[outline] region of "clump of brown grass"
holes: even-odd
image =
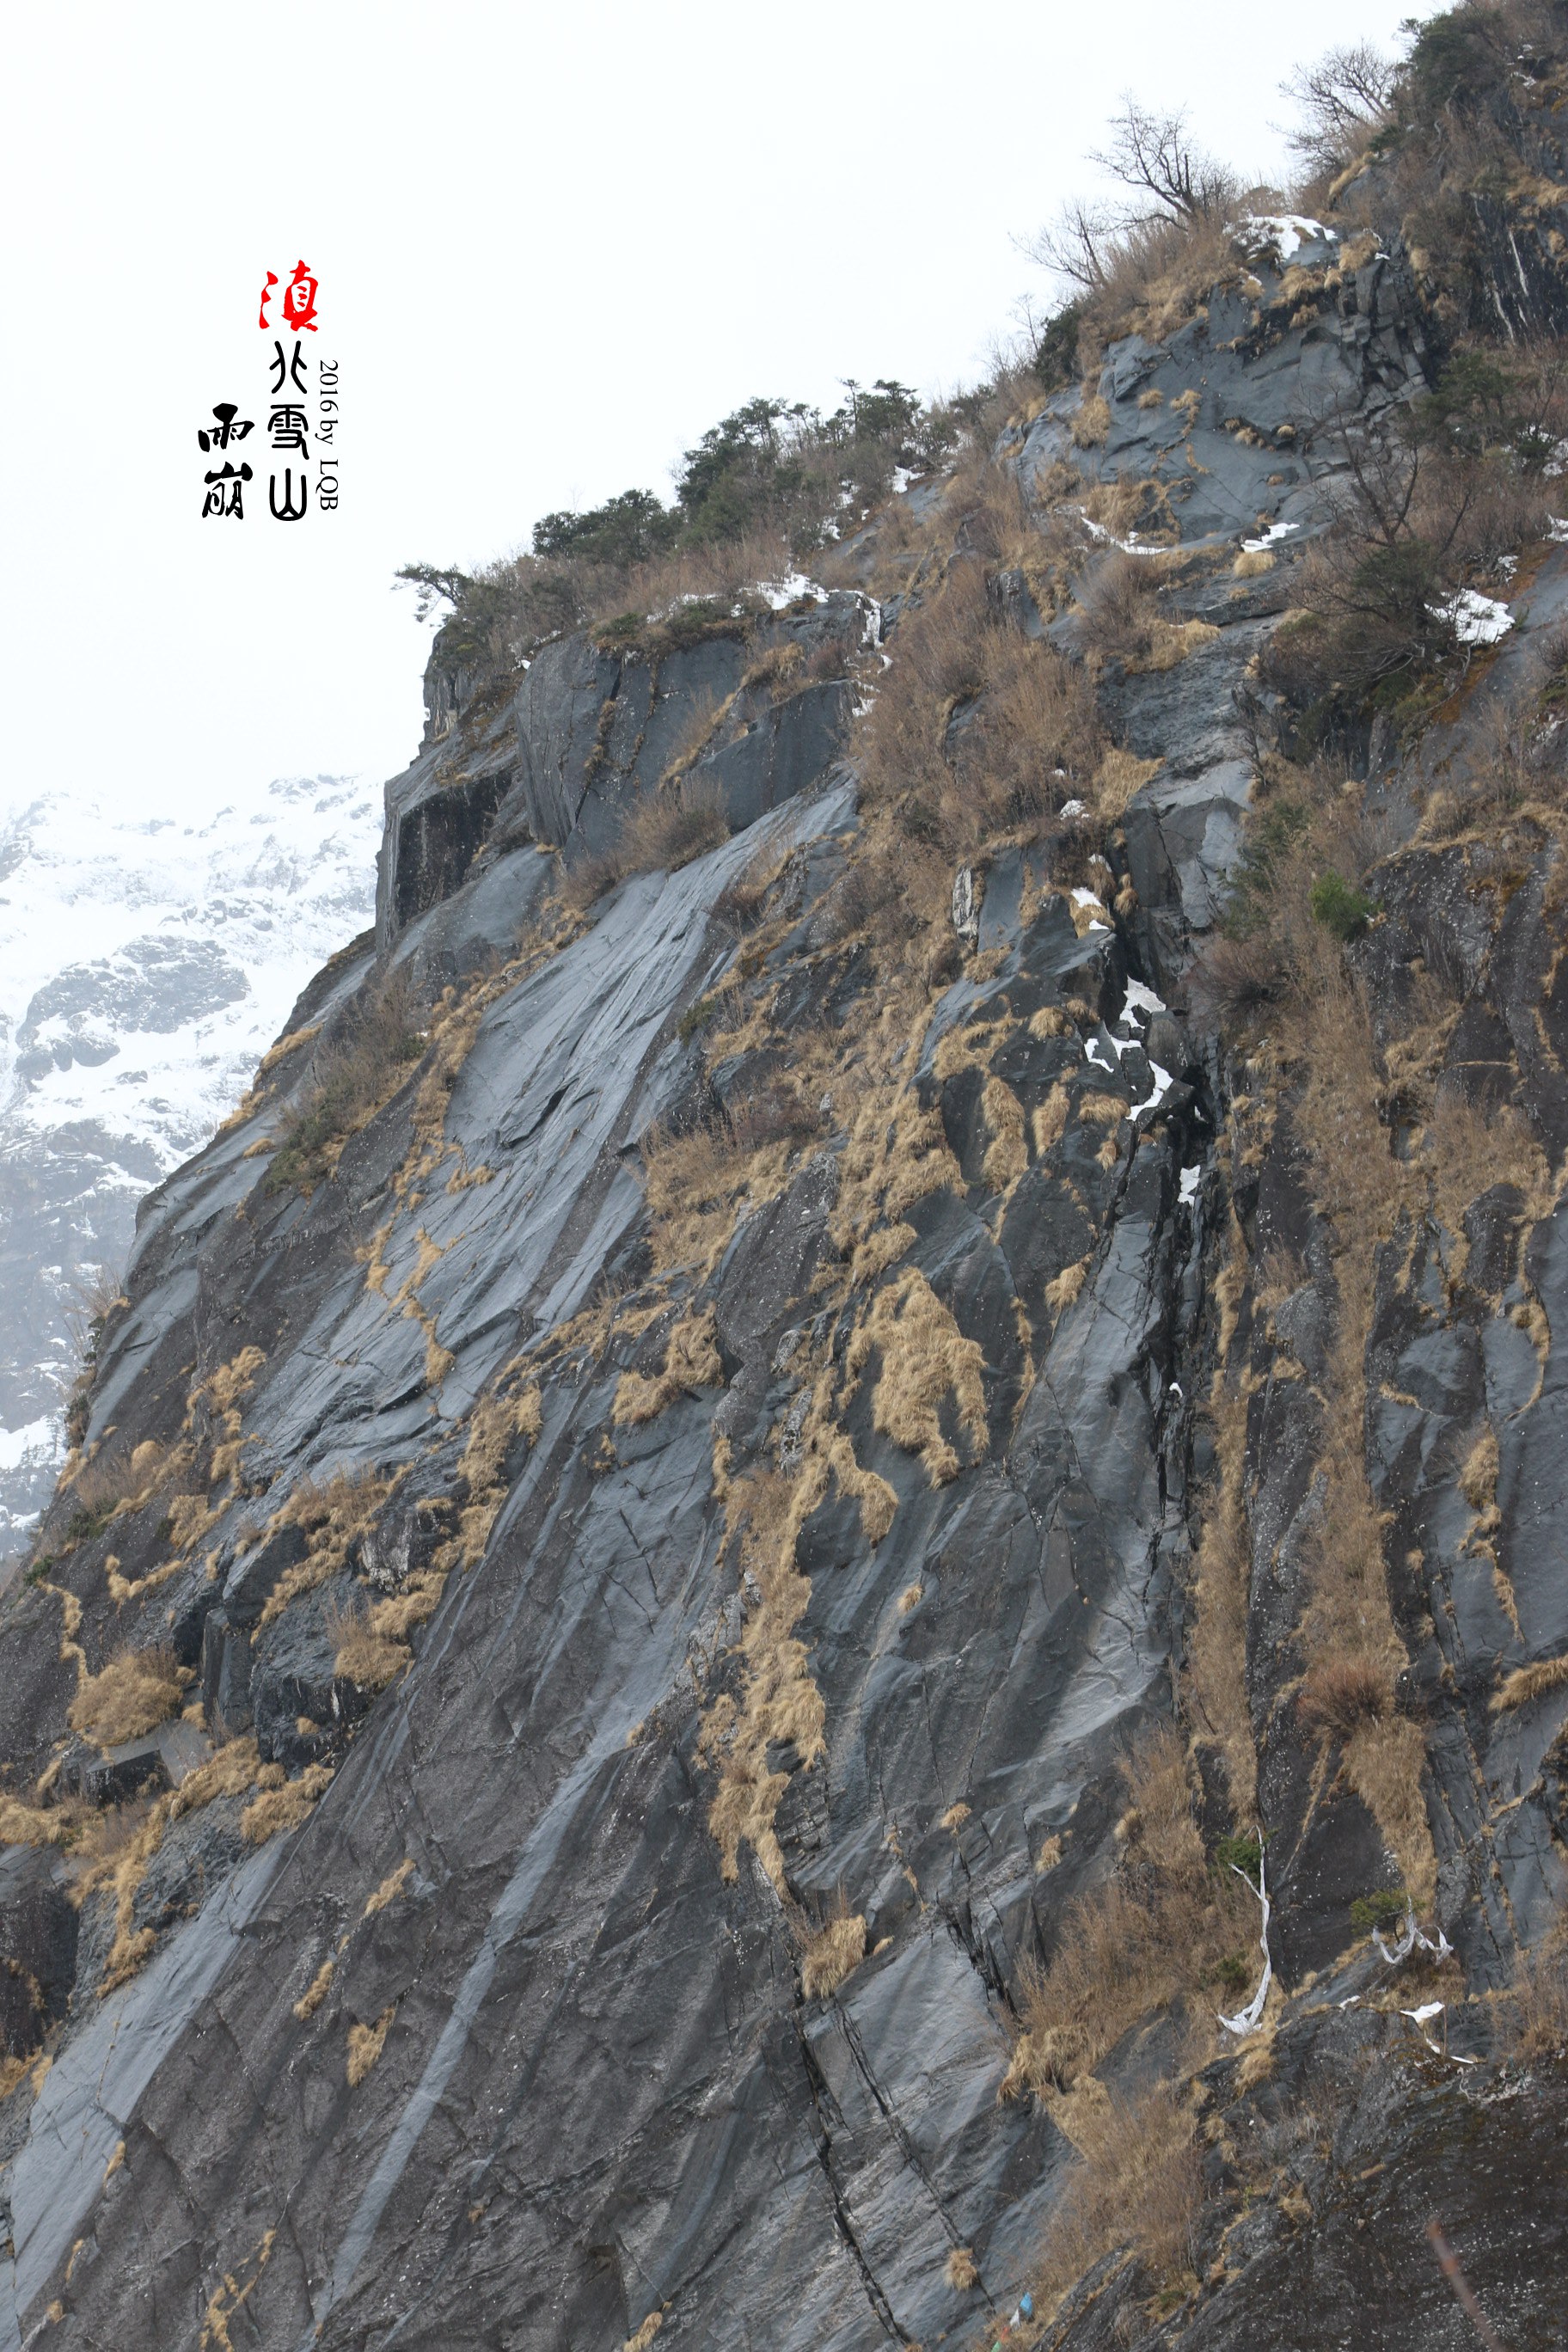
[[[853,1335],[847,1359],[851,1374],[862,1372],[874,1349],[879,1353],[880,1368],[872,1400],[875,1426],[909,1451],[918,1453],[934,1486],[949,1483],[963,1466],[958,1452],[941,1429],[940,1409],[951,1394],[960,1423],[979,1458],[987,1444],[983,1351],[977,1342],[966,1339],[920,1269],[911,1266],[877,1293],[870,1310]]]
[[[721,790],[709,780],[684,781],[678,790],[662,789],[646,800],[625,826],[618,847],[626,873],[641,872],[660,868],[677,869],[728,840],[731,831]]]
[[[967,2293],[978,2284],[979,2273],[970,2248],[955,2246],[950,2250],[944,2263],[943,2274],[946,2284],[955,2292]]]
[[[412,1857],[405,1857],[378,1885],[367,1898],[362,1916],[368,1918],[389,1906],[398,1896],[413,1874],[415,1866]]]
[[[748,1843],[780,1891],[784,1885],[784,1860],[772,1824],[790,1775],[769,1765],[768,1748],[788,1745],[807,1769],[824,1751],[825,1706],[809,1668],[808,1652],[794,1633],[810,1599],[810,1582],[795,1566],[793,1498],[784,1479],[771,1475],[742,1481],[735,1501],[745,1516],[742,1552],[759,1591],[742,1635],[742,1688],[740,1704],[723,1694],[704,1718],[700,1750],[719,1762],[720,1782],[709,1807],[709,1830],[720,1847],[721,1874],[731,1882],[737,1878],[740,1845]]]
[[[332,1780],[332,1769],[325,1765],[310,1766],[293,1780],[279,1780],[253,1800],[241,1815],[240,1830],[248,1843],[258,1844],[301,1825]]]
[[[1386,1669],[1363,1654],[1333,1652],[1317,1660],[1309,1669],[1297,1701],[1299,1717],[1307,1729],[1321,1729],[1338,1738],[1348,1738],[1364,1724],[1380,1720],[1392,1710],[1393,1695]]]
[[[1221,216],[1194,220],[1161,214],[1137,221],[1100,246],[1099,275],[1087,300],[1079,348],[1100,349],[1119,337],[1138,331],[1157,343],[1171,334],[1205,301],[1216,286],[1236,282],[1243,271],[1241,256]]]
[[[663,1368],[654,1378],[629,1371],[621,1376],[611,1412],[615,1425],[640,1425],[658,1417],[679,1397],[690,1394],[702,1388],[721,1385],[724,1377],[717,1345],[713,1309],[679,1318],[669,1332]]]
[[[864,1916],[850,1913],[847,1898],[840,1890],[826,1917],[816,1926],[804,1926],[801,1932],[801,1969],[803,1995],[809,2000],[828,1997],[858,1967],[865,1956],[867,1927]]]
[[[1562,2059],[1568,2052],[1568,1920],[1560,1915],[1539,1942],[1521,1959],[1514,1987],[1517,2021],[1515,2047],[1523,2057]]]
[[[305,1992],[292,2006],[292,2014],[298,2021],[304,2022],[313,2016],[325,1999],[334,1976],[336,1965],[335,1958],[330,1955],[321,1964]]]
[[[412,1663],[413,1652],[389,1627],[375,1621],[381,1603],[367,1610],[352,1607],[328,1611],[325,1630],[333,1645],[333,1675],[364,1691],[378,1691],[389,1685]]]
[[[759,1203],[773,1197],[787,1181],[793,1138],[773,1138],[755,1147],[731,1124],[706,1121],[679,1134],[654,1124],[644,1138],[643,1154],[654,1263],[660,1273],[687,1265],[702,1271],[715,1263],[732,1229],[737,1207],[743,1194]]]
[[[1361,1722],[1346,1741],[1343,1762],[1345,1778],[1370,1810],[1398,1865],[1403,1881],[1418,1905],[1429,1905],[1436,1888],[1436,1860],[1420,1784],[1427,1753],[1420,1727],[1407,1717],[1387,1716]]]
[[[1163,762],[1158,758],[1142,758],[1122,748],[1111,747],[1105,751],[1089,785],[1089,796],[1097,817],[1106,824],[1123,814],[1133,796],[1156,777]]]
[[[659,778],[661,791],[678,782],[709,747],[733,698],[723,700],[710,691],[695,698],[677,744]],[[750,671],[743,683],[752,683]],[[754,672],[760,665],[752,665]]]
[[[983,1176],[989,1188],[1004,1193],[1028,1167],[1028,1150],[1026,1138],[1024,1108],[1018,1097],[1001,1077],[988,1076],[983,1091],[982,1108],[991,1137],[983,1165]]]
[[[1152,2289],[1161,2289],[1191,2273],[1195,2258],[1194,2230],[1202,2196],[1202,2172],[1190,2104],[1175,2086],[1163,2083],[1133,2100],[1113,2095],[1075,2102],[1069,2128],[1081,2161],[1047,2229],[1036,2278],[1037,2316],[1046,2316],[1068,2289],[1107,2252],[1127,2248],[1140,2263]]]
[[[867,803],[893,821],[873,838],[872,850],[902,876],[906,901],[922,846],[947,860],[1014,826],[1033,825],[1086,787],[1103,754],[1105,737],[1089,680],[1050,646],[1024,638],[991,606],[977,564],[956,562],[898,626],[887,672],[855,740]]]
[[[402,970],[364,987],[343,1024],[329,1044],[317,1050],[310,1089],[282,1118],[280,1145],[264,1181],[269,1192],[293,1185],[308,1192],[333,1173],[346,1144],[403,1086],[425,1045],[409,975]]]
[[[1088,1255],[1064,1268],[1045,1286],[1044,1297],[1047,1306],[1054,1315],[1060,1316],[1074,1305],[1087,1283],[1092,1259]]]
[[[631,875],[681,867],[728,840],[731,831],[722,790],[711,780],[690,776],[683,767],[638,803],[626,818],[615,841],[603,851],[575,857],[562,866],[558,890],[563,905],[583,915],[607,891]]]
[[[279,1764],[261,1765],[254,1738],[228,1741],[175,1789],[150,1804],[120,1808],[82,1841],[72,1858],[79,1899],[96,1885],[108,1885],[115,1898],[115,1932],[100,1990],[101,1998],[134,1975],[153,1950],[157,1938],[153,1927],[132,1928],[136,1894],[170,1823],[224,1797],[239,1796],[255,1788],[262,1791],[241,1814],[241,1828],[249,1843],[261,1843],[278,1830],[295,1826],[332,1777],[328,1768],[316,1767],[290,1785]]]
[[[114,1446],[100,1447],[62,1474],[59,1494],[68,1494],[73,1507],[73,1525],[80,1526],[82,1517],[103,1524],[142,1507],[156,1490],[169,1459],[167,1449],[156,1440],[146,1440],[127,1453]]]
[[[865,1539],[874,1547],[887,1536],[897,1501],[887,1483],[859,1468],[847,1435],[831,1420],[831,1378],[817,1386],[800,1437],[802,1464],[792,1480],[769,1470],[725,1484],[726,1534],[739,1537],[743,1580],[751,1596],[738,1651],[741,1665],[740,1696],[722,1692],[703,1715],[698,1754],[719,1767],[719,1784],[709,1808],[709,1827],[721,1850],[722,1875],[731,1883],[738,1875],[740,1845],[749,1843],[781,1896],[786,1893],[784,1860],[773,1822],[791,1772],[777,1768],[773,1758],[793,1749],[797,1769],[810,1769],[825,1752],[826,1706],[810,1671],[809,1653],[795,1633],[809,1602],[811,1585],[795,1558],[799,1532],[834,1483],[858,1501]]]
[[[1436,1210],[1450,1232],[1458,1234],[1465,1211],[1480,1194],[1497,1185],[1512,1185],[1523,1195],[1524,1214],[1536,1219],[1550,1213],[1552,1191],[1548,1161],[1523,1113],[1511,1104],[1480,1108],[1455,1094],[1441,1095],[1426,1131],[1418,1166],[1430,1171]]]
[[[1081,632],[1086,649],[1094,656],[1137,665],[1150,654],[1163,619],[1161,604],[1162,569],[1158,562],[1129,553],[1112,552],[1103,557],[1088,574],[1078,592],[1082,618]]]
[[[1017,2008],[1021,2029],[1002,2094],[1070,2089],[1141,2018],[1195,1992],[1215,1963],[1245,1944],[1252,1929],[1246,1890],[1232,1877],[1209,1874],[1195,1823],[1181,1734],[1171,1726],[1147,1738],[1123,1768],[1131,1804],[1121,1826],[1125,1851],[1115,1878],[1071,1904],[1049,1964],[1026,1963],[1020,1972]]]
[[[537,1381],[529,1381],[513,1394],[490,1393],[475,1406],[458,1470],[467,1486],[468,1499],[459,1513],[457,1535],[438,1548],[432,1566],[443,1574],[457,1566],[475,1567],[482,1558],[507,1490],[506,1460],[513,1441],[521,1436],[531,1444],[538,1440],[542,1422],[542,1400]]]
[[[397,2005],[395,2001],[387,2006],[371,2024],[356,2023],[349,2028],[345,2068],[349,2088],[356,2088],[364,2080],[381,2055]]]
[[[104,1748],[142,1737],[179,1710],[187,1676],[178,1666],[171,1649],[162,1646],[150,1649],[123,1648],[95,1675],[84,1675],[68,1709],[68,1719],[73,1728],[89,1735]]]
[[[1538,1662],[1514,1670],[1506,1678],[1491,1699],[1490,1707],[1493,1714],[1509,1711],[1528,1704],[1568,1685],[1568,1654],[1554,1659]]]
[[[310,1476],[301,1480],[268,1524],[267,1536],[286,1526],[299,1526],[306,1534],[308,1548],[305,1557],[284,1571],[268,1600],[259,1622],[264,1626],[275,1620],[294,1598],[326,1582],[344,1570],[351,1547],[370,1529],[392,1496],[395,1483],[364,1467],[354,1471],[341,1468],[323,1482]]]
[[[73,1827],[70,1814],[60,1807],[32,1807],[7,1794],[0,1793],[0,1843],[7,1845],[45,1845],[63,1843]]]
[[[1262,930],[1239,939],[1218,933],[1211,938],[1192,964],[1187,982],[1191,1004],[1201,1018],[1227,1033],[1235,1033],[1282,993],[1286,983],[1276,942]]]
[[[1257,1758],[1247,1699],[1246,1664],[1251,1576],[1250,1549],[1242,1494],[1246,1461],[1246,1400],[1221,1391],[1211,1409],[1219,1471],[1218,1489],[1206,1514],[1194,1564],[1193,1623],[1187,1644],[1187,1706],[1192,1717],[1212,1734],[1221,1750],[1233,1820],[1250,1821],[1256,1810]]]

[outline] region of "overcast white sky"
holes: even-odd
[[[818,0],[751,10],[730,0],[309,0],[240,9],[172,0],[57,0],[7,16],[0,87],[0,171],[8,254],[4,332],[5,741],[0,809],[62,783],[138,806],[215,805],[279,773],[400,770],[416,750],[426,632],[390,576],[407,559],[471,563],[526,543],[535,516],[640,484],[668,493],[668,467],[708,424],[756,392],[835,404],[840,377],[894,375],[929,390],[974,379],[1018,295],[1040,284],[1015,246],[1088,178],[1081,161],[1122,89],[1189,108],[1195,131],[1251,175],[1282,173],[1280,79],[1334,43],[1365,36],[1392,46],[1407,0],[1330,0],[1283,13],[1233,0],[1175,10],[1164,0],[994,0],[984,9]],[[342,366],[342,509],[296,525],[204,520],[196,427],[216,399],[265,400],[258,288],[303,257],[321,278],[322,328],[312,353]]]

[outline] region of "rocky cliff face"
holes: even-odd
[[[1505,1991],[1564,1900],[1563,1257],[1554,1173],[1568,1145],[1554,679],[1568,562],[1539,551],[1499,642],[1419,741],[1362,743],[1355,803],[1378,817],[1375,919],[1325,954],[1328,1050],[1304,1061],[1256,1021],[1238,1045],[1190,979],[1236,870],[1280,718],[1257,675],[1347,466],[1327,415],[1364,416],[1427,383],[1429,317],[1394,260],[1343,269],[1325,238],[1159,341],[1138,335],[1001,438],[994,463],[1033,513],[1125,483],[1172,521],[1164,657],[1105,661],[1036,572],[950,545],[881,604],[863,585],[904,526],[895,509],[839,559],[839,584],[634,645],[566,637],[505,686],[433,667],[426,745],[388,793],[376,929],[326,966],[228,1129],[143,1204],[132,1267],[86,1391],[83,1447],[4,1625],[7,2257],[0,2342],[138,2347],[857,2347],[993,2341],[1229,2347],[1468,2341],[1423,2230],[1435,2209],[1510,2345],[1554,2342],[1568,2262],[1560,2194],[1564,2080]],[[924,602],[974,574],[997,640],[1090,669],[1110,743],[1097,798],[1008,828],[945,873],[939,919],[904,927],[858,764],[866,699],[894,697]],[[1434,777],[1459,787],[1501,721],[1531,732],[1531,782],[1504,813],[1433,833]],[[709,847],[592,894],[582,877],[670,793],[704,814]],[[984,744],[985,702],[942,710],[954,773]],[[1162,2181],[1192,2172],[1175,2259],[1156,2259]],[[1272,1984],[1245,2017],[1259,1970],[1256,1831],[1266,1842]]]

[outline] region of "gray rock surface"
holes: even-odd
[[[1564,1656],[1562,1217],[1520,1181],[1401,1226],[1375,1263],[1363,1440],[1406,1658],[1400,1717],[1420,1726],[1455,2047],[1433,2052],[1352,1915],[1393,1867],[1373,1812],[1302,1718],[1300,1637],[1342,1300],[1287,1093],[1254,1150],[1229,1149],[1269,1075],[1159,1004],[1221,906],[1253,780],[1245,675],[1287,592],[1228,572],[1230,544],[1265,511],[1319,514],[1314,432],[1332,400],[1379,401],[1420,381],[1419,330],[1394,262],[1349,276],[1307,326],[1279,318],[1267,274],[1157,347],[1136,339],[1107,355],[1105,438],[1070,462],[1187,482],[1183,541],[1226,540],[1183,589],[1218,635],[1170,669],[1100,678],[1117,741],[1160,769],[1099,842],[1114,920],[1047,881],[1053,840],[1018,833],[942,898],[942,963],[905,997],[837,887],[862,837],[843,662],[878,618],[850,593],[725,625],[662,656],[566,637],[505,688],[433,668],[426,747],[389,792],[376,926],[312,982],[245,1116],[149,1197],[87,1402],[94,1462],[159,1447],[163,1478],[73,1535],[68,1489],[46,1520],[40,1577],[6,1604],[0,1748],[18,1803],[147,1763],[141,1865],[79,1879],[69,1922],[54,1852],[17,1847],[0,1881],[35,2053],[0,2108],[11,2252],[0,2290],[0,2345],[469,2349],[673,2344],[797,2352],[994,2339],[1076,2168],[1070,2101],[1003,2095],[1030,1967],[1059,1948],[1076,1901],[1135,1870],[1125,1765],[1190,1676],[1197,1541],[1215,1470],[1215,1371],[1237,1370],[1247,1624],[1233,1664],[1256,1737],[1283,2008],[1196,2085],[1208,2198],[1175,2302],[1119,2256],[1078,2281],[1054,2328],[1058,2346],[1459,2343],[1419,2228],[1436,2201],[1517,2346],[1544,2345],[1562,2302],[1561,2071],[1532,2090],[1504,2053],[1498,1992],[1564,1897],[1563,1684],[1499,1709],[1500,1677]],[[1551,845],[1532,841],[1506,895],[1411,835],[1384,864],[1382,917],[1351,952],[1388,1009],[1446,939],[1456,1007],[1436,1085],[1489,1096],[1504,1070],[1555,1160],[1568,1138]],[[427,1034],[309,1190],[278,1159],[283,1126],[390,969],[417,992]],[[553,898],[682,755],[732,832],[676,871],[630,874],[571,920]],[[65,1727],[79,1681],[126,1645],[170,1650],[193,1713],[110,1751]],[[1136,2095],[1174,2032],[1146,2016],[1105,2055],[1107,2092]],[[1068,460],[1071,394],[1007,444],[1029,478]],[[1465,1467],[1483,1424],[1498,1441],[1489,1556]],[[1205,1840],[1242,1831],[1201,1732]],[[1523,612],[1492,690],[1523,696],[1537,659]],[[835,1927],[855,1947],[829,1987],[812,1958]]]

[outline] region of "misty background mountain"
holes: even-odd
[[[141,1199],[205,1141],[239,1099],[300,990],[325,957],[370,919],[381,793],[360,777],[280,779],[217,808],[202,824],[154,810],[133,813],[75,793],[44,793],[0,816],[0,1560],[19,1552],[52,1487],[63,1451],[61,1414],[96,1286],[123,1268]]]

